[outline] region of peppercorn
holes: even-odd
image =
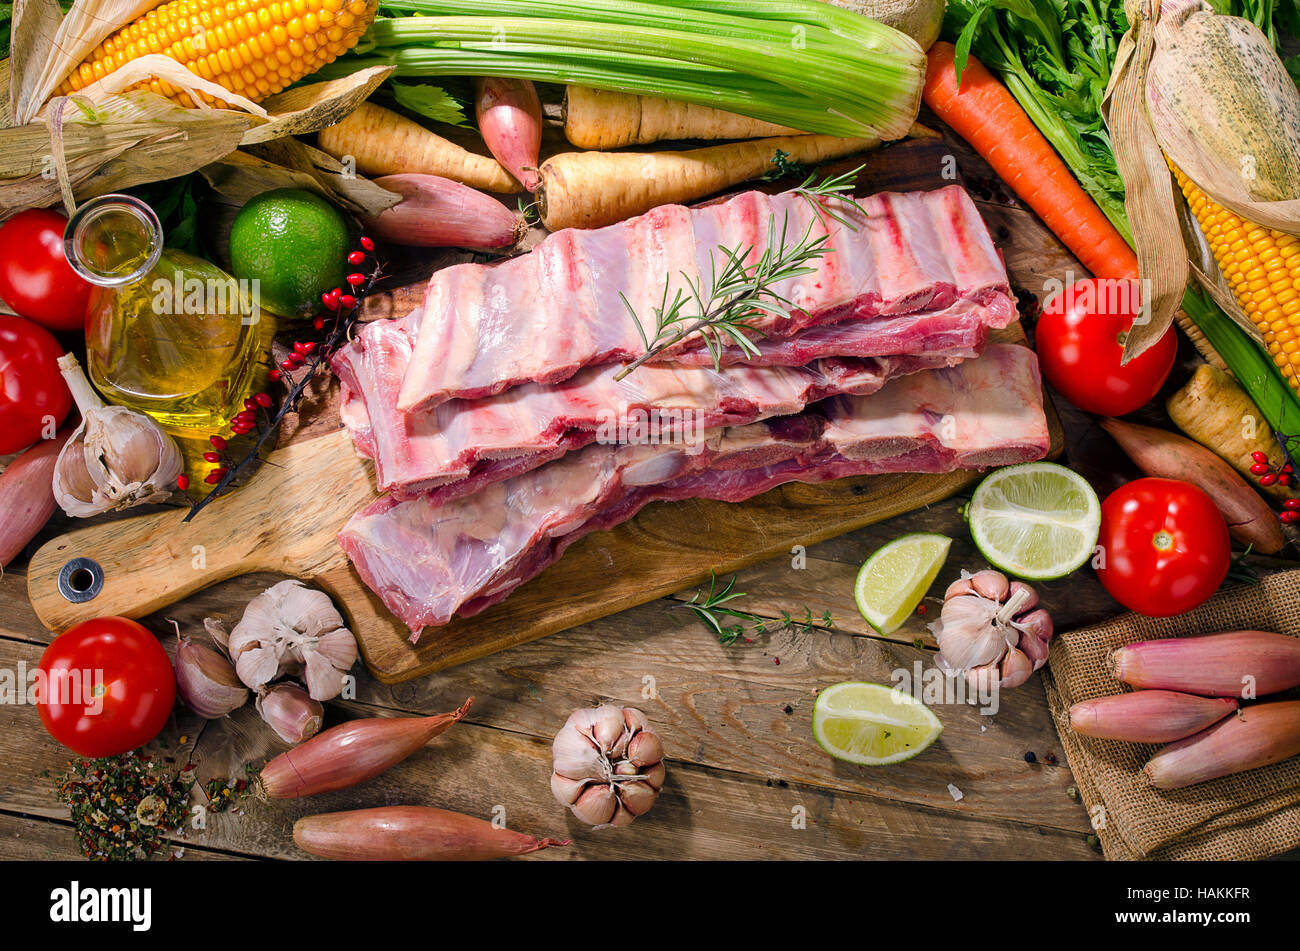
[[[1037,758],[1034,752],[1029,751],[1024,754],[1024,761],[1027,763],[1032,764],[1037,762]]]

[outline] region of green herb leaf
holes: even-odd
[[[457,126],[467,126],[468,122],[465,115],[463,105],[441,87],[425,83],[407,84],[391,82],[392,91],[399,105],[428,119]]]

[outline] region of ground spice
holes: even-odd
[[[58,781],[57,798],[69,806],[78,842],[86,858],[97,861],[146,859],[166,845],[168,834],[180,831],[187,813],[186,803],[191,785],[159,768],[150,755],[131,752],[119,756],[70,762],[68,772]]]

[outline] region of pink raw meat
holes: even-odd
[[[939,472],[1040,459],[1050,447],[1036,357],[1025,347],[997,344],[978,359],[897,379],[871,397],[837,397],[803,414],[711,432],[703,449],[678,445],[592,445],[528,473],[453,501],[381,499],[351,518],[338,539],[367,585],[417,634],[426,626],[446,624],[454,614],[469,616],[502,599],[561,556],[567,546],[592,531],[605,530],[631,518],[648,502],[697,497],[741,501],[788,481],[818,482],[846,476],[899,471]]]
[[[623,223],[592,231],[566,230],[550,235],[533,252],[492,265],[462,264],[437,271],[427,284],[422,321],[411,366],[396,400],[401,410],[433,407],[448,400],[487,397],[525,383],[561,383],[585,367],[632,359],[644,352],[643,336],[654,338],[654,308],[695,284],[708,296],[715,268],[724,264],[719,248],[747,249],[750,265],[767,250],[772,226],[778,246],[790,248],[808,235],[827,235],[828,248],[807,273],[776,283],[771,290],[795,305],[789,319],[757,312],[751,323],[770,340],[793,337],[812,327],[942,311],[961,299],[1014,316],[1006,272],[984,224],[966,192],[956,185],[929,192],[883,193],[859,200],[862,211],[832,198],[839,222],[797,191],[770,196],[751,191],[702,207],[664,206]],[[696,333],[657,358],[661,362],[680,361],[704,345]],[[775,345],[766,359],[805,362],[804,353],[785,354]],[[733,345],[723,350],[723,363],[742,362],[745,353]]]

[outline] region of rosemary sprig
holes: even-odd
[[[729,602],[746,595],[734,590],[738,578],[734,574],[722,589],[718,591],[716,575],[712,573],[708,590],[698,589],[689,601],[676,603],[672,607],[690,610],[700,620],[713,630],[722,646],[733,646],[748,630],[761,635],[770,630],[797,630],[807,633],[817,629],[831,629],[834,621],[828,609],[818,621],[814,619],[811,609],[805,606],[803,619],[797,619],[785,611],[778,621],[748,612],[723,606]],[[733,619],[741,623],[730,623],[728,619]]]
[[[794,247],[788,247],[790,221],[788,211],[779,228],[774,218],[768,221],[767,247],[752,265],[745,263],[754,255],[754,247],[735,248],[721,247],[710,253],[710,282],[706,291],[701,279],[679,272],[685,287],[678,287],[669,300],[671,281],[666,279],[661,303],[654,308],[655,336],[648,337],[643,323],[624,294],[620,295],[647,350],[614,377],[619,381],[663,351],[698,332],[719,370],[724,346],[737,345],[748,358],[760,353],[750,334],[763,333],[751,322],[764,315],[788,319],[797,306],[774,289],[779,283],[816,271],[812,264],[828,252],[828,234],[814,235],[813,221]],[[855,231],[857,227],[835,204],[843,201],[865,215],[865,209],[851,196],[860,167],[816,184],[812,175],[793,191],[811,203],[819,218],[824,215]]]

